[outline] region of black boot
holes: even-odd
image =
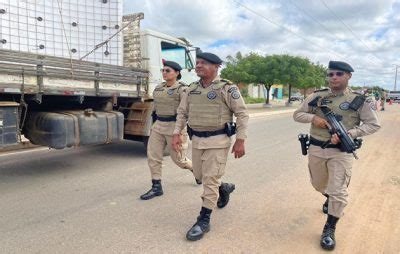
[[[328,207],[329,199],[329,195],[325,194],[323,195],[327,198],[325,202],[322,207],[322,210],[324,214],[328,214]]]
[[[217,206],[218,208],[222,208],[226,206],[228,204],[230,195],[235,189],[235,185],[230,183],[221,183],[220,187],[219,188],[219,198],[217,202]]]
[[[335,241],[335,235],[336,223],[340,219],[331,215],[328,215],[327,221],[325,225],[322,233],[321,238],[320,244],[323,249],[328,250],[333,250],[335,247],[336,242]]]
[[[212,211],[213,210],[203,207],[201,208],[200,214],[197,218],[197,221],[187,233],[186,238],[191,241],[195,241],[201,239],[204,235],[205,233],[209,232],[210,228],[210,218]]]
[[[144,200],[148,200],[154,198],[154,197],[163,195],[162,185],[161,184],[161,180],[152,180],[152,187],[149,191],[144,194],[140,196],[140,199]]]

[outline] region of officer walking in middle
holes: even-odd
[[[196,222],[186,234],[187,239],[193,241],[201,239],[210,228],[210,217],[213,209],[217,206],[221,208],[225,207],[229,201],[229,195],[235,190],[235,185],[230,183],[222,183],[221,179],[225,172],[225,168],[231,142],[231,137],[235,132],[235,126],[232,115],[236,115],[236,140],[232,149],[235,158],[240,158],[246,153],[244,144],[249,116],[243,99],[236,85],[227,80],[221,79],[217,74],[222,61],[219,57],[211,53],[197,53],[195,70],[200,80],[191,84],[182,98],[179,108],[172,142],[173,148],[177,152],[182,149],[182,141],[179,135],[188,122],[188,131],[192,139],[192,150],[193,172],[196,178],[202,180],[204,189],[202,196],[202,208]]]

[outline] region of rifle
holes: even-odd
[[[347,153],[352,153],[356,160],[358,157],[355,152],[355,151],[361,147],[362,143],[362,139],[352,139],[347,132],[347,131],[345,127],[342,123],[341,121],[343,116],[337,115],[327,106],[328,105],[322,104],[319,106],[329,124],[328,128],[331,134],[337,134],[341,142],[341,146],[340,150]],[[330,141],[328,141],[326,145],[327,146],[328,145]]]

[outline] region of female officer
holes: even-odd
[[[185,84],[178,81],[182,78],[180,72],[182,68],[178,63],[171,61],[164,61],[163,64],[162,74],[165,81],[156,87],[153,93],[154,104],[153,119],[156,119],[152,127],[147,150],[148,164],[150,169],[152,180],[152,188],[147,192],[139,197],[143,200],[147,200],[164,194],[163,193],[161,182],[161,171],[164,151],[166,146],[171,147],[172,138],[172,134],[175,126],[177,111],[181,98],[182,93],[186,90]],[[176,165],[183,169],[187,169],[192,171],[192,162],[186,157],[188,145],[188,136],[185,129],[183,130],[181,136],[184,144],[184,148],[181,153],[177,153],[172,149],[170,149],[170,154],[171,158]],[[197,184],[201,184],[201,181],[196,179]]]

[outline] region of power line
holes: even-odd
[[[295,7],[300,11],[304,13],[305,14],[316,23],[320,25],[328,34],[329,32],[330,37],[333,37],[334,39],[338,39],[337,36],[333,35],[335,33],[331,31],[327,27],[316,18],[312,15],[310,14],[302,8],[300,7],[291,0],[288,2],[293,5]],[[374,61],[373,63],[378,63]],[[371,61],[370,63],[372,63]]]
[[[317,19],[310,14],[306,11],[300,7],[291,0],[289,2],[299,10],[305,14],[317,23],[322,27],[328,32],[331,33],[328,28]],[[336,36],[331,36],[334,37],[336,38]]]
[[[370,51],[372,51],[372,49],[354,32],[352,28],[345,23],[328,5],[323,1],[325,0],[320,0],[320,1],[332,14],[337,19],[350,31],[353,36],[357,39]],[[371,54],[377,59],[383,63],[385,62],[378,57],[372,52],[368,52]]]
[[[306,41],[312,45],[321,49],[324,51],[330,51],[331,54],[336,56],[340,58],[342,58],[342,56],[337,54],[336,52],[329,50],[327,50],[327,48],[321,46],[295,32],[281,24],[278,23],[274,21],[259,13],[243,4],[236,0],[233,0],[233,3],[234,2],[245,9],[258,16],[270,23],[285,30],[294,35]]]

